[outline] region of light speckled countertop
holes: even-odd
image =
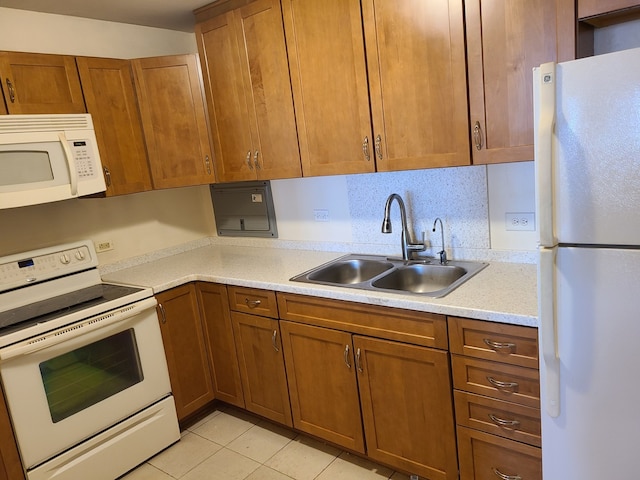
[[[487,267],[445,297],[436,299],[419,295],[409,295],[291,282],[289,278],[344,255],[344,253],[225,245],[211,245],[197,248],[103,275],[103,280],[107,282],[123,283],[151,287],[155,293],[193,281],[206,281],[322,297],[385,306],[529,326],[537,326],[536,265],[527,264],[491,262]]]

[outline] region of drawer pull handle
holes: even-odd
[[[508,420],[500,418],[493,414],[488,414],[489,418],[498,426],[512,429],[518,429],[516,428],[520,426],[520,421],[514,420]]]
[[[166,313],[164,306],[160,303],[158,305],[161,315],[161,323],[166,324],[167,320]]]
[[[274,329],[272,336],[272,345],[273,347],[276,352],[279,352],[279,348],[277,342],[277,330]]]
[[[252,309],[257,307],[260,306],[261,302],[260,300],[250,300],[249,298],[245,298],[245,303],[248,307],[248,308]]]
[[[508,342],[506,343],[493,341],[487,338],[483,339],[483,340],[485,344],[494,350],[498,351],[501,350],[507,350],[512,351],[515,349],[516,345],[517,344]]]
[[[350,369],[351,367],[349,352],[350,350],[348,345],[345,346],[344,355],[344,361],[347,367]]]
[[[501,472],[495,468],[493,468],[493,473],[499,478],[503,480],[522,480],[522,477],[519,475],[507,475]]]
[[[490,384],[497,388],[498,389],[504,391],[513,391],[520,385],[516,382],[507,382],[494,379],[493,377],[488,376],[486,377]]]

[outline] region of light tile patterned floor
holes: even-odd
[[[121,480],[328,480],[408,480],[407,476],[335,448],[230,407],[224,407],[215,411],[183,432],[179,442],[152,458],[147,462],[124,476]]]

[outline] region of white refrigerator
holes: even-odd
[[[539,233],[538,289],[541,391],[543,480],[640,479],[640,48],[556,64],[544,64],[534,70],[536,196]]]

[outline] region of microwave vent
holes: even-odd
[[[5,133],[18,133],[48,131],[88,130],[93,129],[93,122],[90,114],[53,114],[51,115],[39,114],[37,115],[4,115],[0,116],[0,134]]]

